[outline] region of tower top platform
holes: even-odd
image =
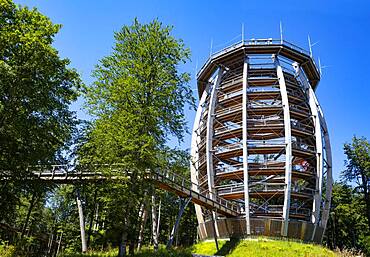
[[[218,65],[222,65],[226,66],[230,63],[231,64],[239,58],[243,61],[243,56],[257,54],[276,54],[290,59],[300,64],[306,75],[313,89],[315,90],[320,80],[320,73],[310,52],[291,43],[285,40],[268,38],[270,39],[251,39],[237,42],[221,50],[211,54],[209,58],[198,72],[197,74],[198,94],[201,96],[209,79],[218,66]]]

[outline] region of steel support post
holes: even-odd
[[[246,224],[246,233],[248,236],[251,234],[250,227],[250,219],[249,196],[249,189],[248,166],[248,142],[247,138],[248,134],[247,129],[247,122],[248,114],[247,116],[248,100],[247,96],[248,80],[248,58],[249,57],[245,56],[243,67],[243,89],[242,94],[243,92],[242,101],[242,119],[243,133],[242,137],[243,155],[243,169],[244,191],[245,214]]]
[[[219,251],[218,238],[219,234],[218,236],[217,226],[216,222],[215,215],[211,215],[212,217],[212,225],[213,229],[214,237],[215,242],[217,251]],[[213,213],[215,213],[214,211]]]
[[[173,241],[177,231],[180,221],[181,218],[185,209],[190,202],[192,198],[191,197],[187,198],[184,199],[180,197],[180,207],[179,212],[174,225],[171,232],[169,240],[167,244],[166,248],[169,249],[172,247]]]
[[[220,67],[218,71],[218,74],[216,79],[211,90],[208,111],[207,123],[206,140],[207,138],[206,145],[206,150],[207,168],[208,184],[208,188],[210,196],[210,199],[215,200],[214,177],[215,169],[214,171],[213,162],[213,126],[215,113],[215,109],[217,100],[217,94],[219,86],[220,85],[224,69]],[[216,214],[213,210],[212,216],[216,219]],[[216,224],[216,233],[218,236],[218,228]]]
[[[284,117],[285,144],[285,186],[284,195],[283,218],[283,224],[281,234],[283,236],[287,236],[288,234],[289,219],[290,203],[291,187],[292,165],[292,144],[291,129],[290,114],[288,98],[285,80],[283,70],[280,64],[277,55],[275,58],[275,62],[278,80],[279,80],[279,84],[282,101]]]
[[[315,128],[316,153],[316,178],[315,193],[313,203],[313,209],[311,217],[311,221],[314,225],[314,229],[313,231],[311,240],[313,240],[315,235],[319,220],[320,216],[320,209],[322,197],[322,186],[323,164],[322,146],[323,147],[322,141],[321,126],[318,108],[318,104],[315,100],[313,88],[309,87],[308,91],[309,99],[309,103],[312,115],[313,115]]]
[[[320,226],[325,229],[326,229],[327,222],[329,217],[330,208],[332,192],[333,181],[332,172],[332,158],[330,140],[327,125],[321,108],[319,104],[315,95],[316,94],[313,94],[313,98],[316,104],[318,110],[318,114],[321,127],[323,131],[323,135],[325,144],[326,162],[326,187],[325,198],[322,215],[321,216]],[[322,234],[320,241],[322,241],[323,236]],[[323,181],[323,177],[322,175],[322,179]]]
[[[192,186],[192,190],[196,192],[199,192],[199,188],[196,186],[200,183],[198,183],[198,172],[199,162],[198,143],[200,143],[200,136],[198,132],[204,103],[208,94],[209,87],[209,83],[208,83],[200,99],[194,122],[192,134],[191,149],[191,160],[190,169]],[[198,225],[204,223],[204,220],[202,212],[201,206],[194,204],[198,223]]]
[[[329,216],[330,208],[332,193],[333,180],[332,173],[332,161],[331,148],[328,130],[326,122],[324,118],[324,116],[321,110],[319,108],[320,114],[320,118],[324,133],[325,148],[326,154],[326,191],[322,217],[320,224],[324,229],[325,230]],[[321,238],[320,241],[322,241],[324,233],[323,233]]]

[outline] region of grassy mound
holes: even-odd
[[[184,249],[179,248],[168,251],[164,249],[164,246],[161,246],[158,252],[153,252],[151,248],[144,249],[140,252],[130,257],[192,257],[191,253],[195,253],[203,255],[216,255],[230,257],[313,257],[344,257],[363,256],[361,255],[355,255],[352,253],[347,251],[343,252],[334,252],[322,246],[291,241],[281,240],[274,240],[266,238],[257,238],[259,239],[237,240],[219,240],[219,251],[216,250],[215,241],[208,241],[199,243],[190,248]],[[113,251],[97,252],[92,252],[85,254],[64,254],[60,257],[113,257],[117,256],[117,250],[111,250]]]
[[[254,239],[238,241],[219,241],[219,246],[220,250],[217,252],[214,241],[202,242],[193,246],[192,252],[195,253],[207,255],[220,255],[230,257],[246,257],[250,256],[257,257],[297,257],[301,256],[304,257],[313,256],[317,257],[321,256],[330,257],[340,256],[330,250],[318,245],[306,244],[297,242],[277,240],[271,240],[264,238],[257,239]]]

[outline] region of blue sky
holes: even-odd
[[[189,72],[194,76],[196,66],[200,67],[209,55],[212,40],[214,49],[220,48],[241,34],[242,22],[245,28],[245,38],[279,38],[279,22],[282,21],[284,39],[308,49],[307,37],[309,33],[312,43],[318,42],[313,48],[313,53],[316,60],[320,57],[323,68],[323,76],[317,90],[317,95],[325,114],[329,128],[333,153],[333,167],[334,177],[338,180],[339,173],[344,167],[343,143],[350,141],[353,135],[364,136],[370,139],[370,84],[367,76],[370,75],[370,52],[366,47],[370,42],[370,1],[353,1],[349,0],[327,1],[204,1],[134,1],[106,0],[102,1],[84,0],[15,0],[16,3],[38,8],[41,12],[50,17],[54,23],[61,23],[63,27],[55,40],[55,47],[59,50],[62,57],[68,57],[71,61],[71,66],[77,69],[86,83],[91,83],[91,71],[102,57],[109,54],[113,45],[113,32],[119,30],[122,25],[131,24],[135,16],[142,22],[148,22],[156,17],[165,24],[174,25],[173,35],[182,38],[192,52],[192,61],[180,68]],[[80,117],[85,117],[80,100],[71,107],[77,110]],[[193,125],[194,111],[186,111],[189,128]],[[181,148],[190,148],[190,135],[182,142]],[[191,86],[195,90],[197,85],[193,79]]]

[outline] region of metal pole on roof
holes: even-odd
[[[319,68],[320,76],[322,76],[322,70],[320,57],[318,57]]]
[[[197,79],[198,65],[198,58],[196,59],[195,70],[195,81]]]
[[[242,43],[244,43],[244,23],[242,23],[242,35],[241,33],[242,37]]]
[[[311,43],[311,39],[309,35],[308,34],[308,39],[310,54],[311,59],[313,55],[312,51],[312,47],[319,43],[319,41],[315,42],[316,43]]]
[[[283,30],[282,23],[280,20],[280,34],[281,44],[283,44]]]
[[[211,39],[210,50],[210,58],[212,55],[212,51],[213,43],[213,39]]]
[[[310,37],[308,34],[308,41],[309,47],[310,57],[312,57],[312,47]]]

